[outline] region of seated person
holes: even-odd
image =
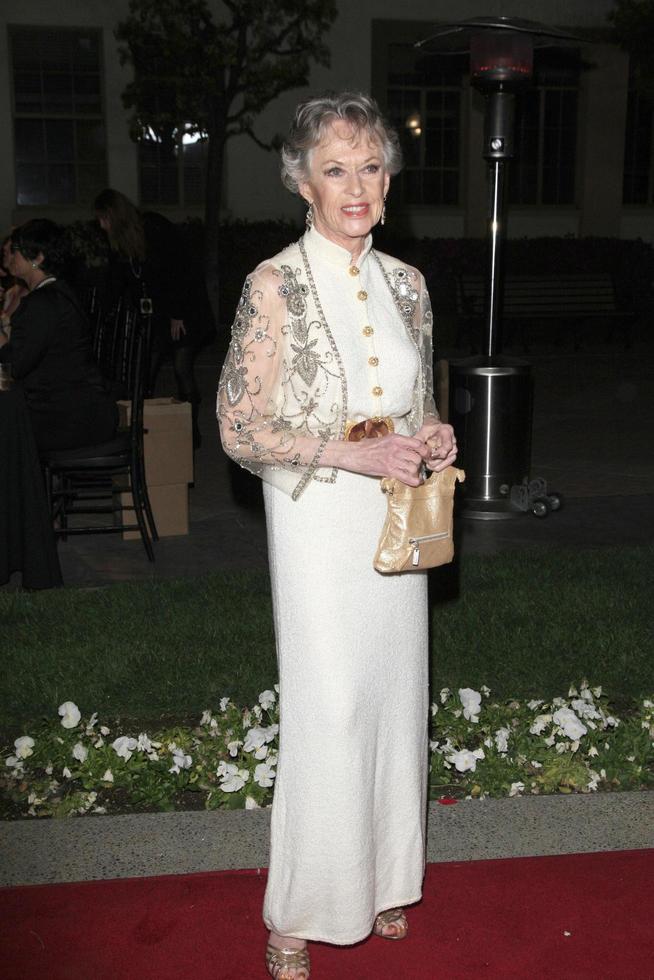
[[[9,274],[7,267],[11,255],[10,246],[10,240],[8,236],[3,243],[0,255],[0,329],[10,336],[11,317],[23,297],[28,291],[24,283]]]
[[[90,333],[86,317],[74,293],[56,274],[63,263],[63,237],[60,227],[47,219],[34,219],[15,229],[10,235],[7,271],[25,284],[28,290],[11,317],[11,339],[0,332],[0,362],[11,364],[11,374],[23,387],[39,451],[68,450],[111,440],[115,434],[118,422],[117,407],[93,358]]]

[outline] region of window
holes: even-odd
[[[461,93],[462,69],[459,59],[438,57],[421,53],[410,44],[390,43],[388,47],[388,75],[386,97],[387,115],[400,134],[405,166],[391,186],[403,205],[458,205],[460,194]]]
[[[205,184],[207,143],[196,136],[184,135],[180,140],[176,133],[168,137],[157,136],[150,130],[139,143],[140,202],[144,205],[171,205],[186,206],[201,205],[205,198]]]
[[[623,192],[623,204],[654,204],[653,156],[652,149],[653,142],[654,104],[652,100],[631,86],[628,96],[625,145]]]
[[[575,197],[578,86],[577,53],[536,52],[535,60],[535,86],[518,96],[516,104],[516,155],[510,166],[510,201],[515,204],[554,205],[573,204]]]
[[[106,148],[100,66],[100,32],[87,30],[39,28],[13,28],[10,34],[11,61],[13,81],[14,135],[17,205],[56,205],[69,204],[90,205],[94,197],[106,184]]]

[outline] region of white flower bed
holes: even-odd
[[[242,709],[226,697],[220,700],[217,713],[205,709],[196,727],[170,727],[154,733],[125,733],[99,723],[95,713],[85,722],[77,705],[69,700],[59,707],[60,722],[45,723],[32,733],[18,736],[0,777],[8,816],[40,816],[114,812],[127,809],[169,809],[189,807],[189,792],[195,792],[198,807],[256,809],[271,803],[276,771],[278,728],[277,686],[261,694],[255,707]],[[474,798],[646,788],[654,784],[654,700],[643,699],[618,718],[601,689],[583,682],[578,689],[572,686],[564,699],[497,702],[488,688],[443,690],[431,707],[430,782],[432,798]]]

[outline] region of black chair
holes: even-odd
[[[115,311],[111,325],[105,319],[99,359],[104,375],[113,382],[117,398],[126,398],[131,402],[128,424],[109,442],[73,450],[48,452],[42,456],[48,500],[57,536],[64,538],[68,535],[110,533],[138,530],[149,560],[154,561],[153,541],[159,540],[146,486],[143,445],[143,402],[149,367],[149,318],[144,318],[131,307],[121,307]],[[111,523],[71,524],[69,518],[74,515],[93,515],[111,514]],[[125,514],[134,512],[130,521]]]

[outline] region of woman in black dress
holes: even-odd
[[[93,359],[88,321],[73,291],[57,275],[63,264],[63,237],[61,229],[48,219],[34,219],[14,230],[10,236],[7,265],[10,274],[25,283],[29,291],[11,317],[11,339],[0,333],[0,361],[11,365],[11,376],[22,384],[37,445],[40,451],[66,450],[106,442],[114,437],[118,422],[117,407]]]

